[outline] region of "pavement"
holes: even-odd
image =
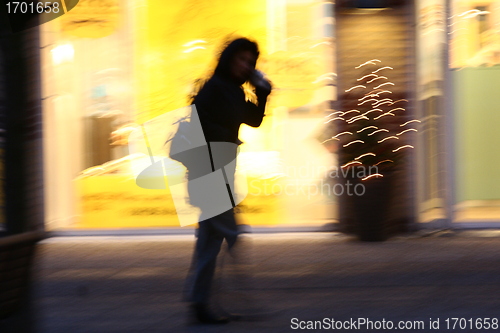
[[[263,312],[267,315],[221,325],[201,325],[192,323],[182,296],[189,268],[194,242],[194,236],[53,237],[39,244],[36,256],[31,315],[32,331],[37,333],[188,332],[292,332],[307,328],[311,331],[332,331],[331,326],[343,324],[341,332],[390,332],[391,324],[401,332],[499,332],[500,308],[500,230],[471,230],[413,234],[378,243],[363,243],[338,233],[302,233],[252,234],[244,236],[246,283],[242,286],[231,260],[226,257],[219,266],[216,294],[219,303],[227,309],[250,313]]]

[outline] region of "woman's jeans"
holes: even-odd
[[[191,186],[192,182],[188,182],[188,190],[191,204],[200,207],[201,213],[192,267],[193,273],[189,294],[189,301],[199,303],[208,303],[209,298],[216,267],[216,261],[224,238],[230,250],[235,244],[239,233],[234,213],[234,199],[227,201],[226,210],[222,209],[222,213],[214,214],[214,207],[210,203],[220,201],[213,200],[214,192],[225,200],[233,198],[232,194],[234,189],[234,176],[237,151],[237,145],[226,143],[211,143],[211,159],[210,164],[206,163],[199,165],[195,168],[191,168],[188,173],[188,181],[208,175],[218,173],[224,183],[217,184],[219,192],[212,191],[203,184]],[[225,185],[227,189],[227,193],[222,189]]]

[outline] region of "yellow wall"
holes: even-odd
[[[206,77],[211,66],[213,69],[214,59],[223,39],[233,35],[249,37],[257,41],[259,45],[265,52],[266,44],[266,0],[248,1],[237,1],[231,2],[220,0],[191,0],[177,1],[149,0],[146,6],[141,8],[138,12],[137,25],[140,29],[140,35],[136,45],[136,68],[140,107],[138,121],[141,123],[168,111],[187,105],[187,96],[193,83],[197,78]],[[202,40],[208,43],[200,43],[189,46],[184,45],[195,40]],[[183,53],[196,45],[205,49],[197,49],[188,53]]]

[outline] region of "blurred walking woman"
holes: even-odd
[[[211,155],[212,170],[217,170],[224,167],[227,160],[236,159],[236,147],[243,142],[238,139],[239,128],[242,123],[255,127],[260,126],[263,120],[267,97],[271,91],[271,85],[255,68],[259,52],[257,44],[245,38],[240,38],[234,40],[227,45],[220,55],[217,66],[212,77],[207,81],[193,99],[206,140],[212,148]],[[230,252],[236,243],[239,234],[233,208],[218,215],[207,214],[207,196],[201,196],[196,187],[188,185],[188,190],[191,204],[200,207],[201,213],[195,250],[193,266],[194,271],[190,285],[190,294],[191,310],[197,321],[205,323],[225,323],[230,319],[219,315],[210,309],[209,303],[211,288],[216,266],[216,260],[223,241],[226,240]],[[233,150],[226,151],[223,155],[230,156],[217,163],[212,149],[217,145],[209,143],[232,143]],[[248,81],[254,86],[257,99],[256,104],[246,100],[242,85]],[[230,196],[233,188],[234,164],[232,169],[224,168],[224,174]],[[194,184],[193,180],[203,175],[192,168],[188,168],[188,184]]]

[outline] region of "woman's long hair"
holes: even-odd
[[[219,56],[218,60],[217,65],[212,76],[208,79],[196,79],[193,85],[193,89],[188,98],[190,103],[192,103],[194,99],[198,94],[208,80],[215,75],[223,78],[230,79],[232,78],[231,73],[231,67],[232,61],[234,57],[238,52],[243,51],[249,51],[253,53],[257,59],[260,53],[258,47],[257,43],[246,38],[237,38],[225,44],[222,51]],[[244,82],[238,82],[239,84],[243,84]]]

